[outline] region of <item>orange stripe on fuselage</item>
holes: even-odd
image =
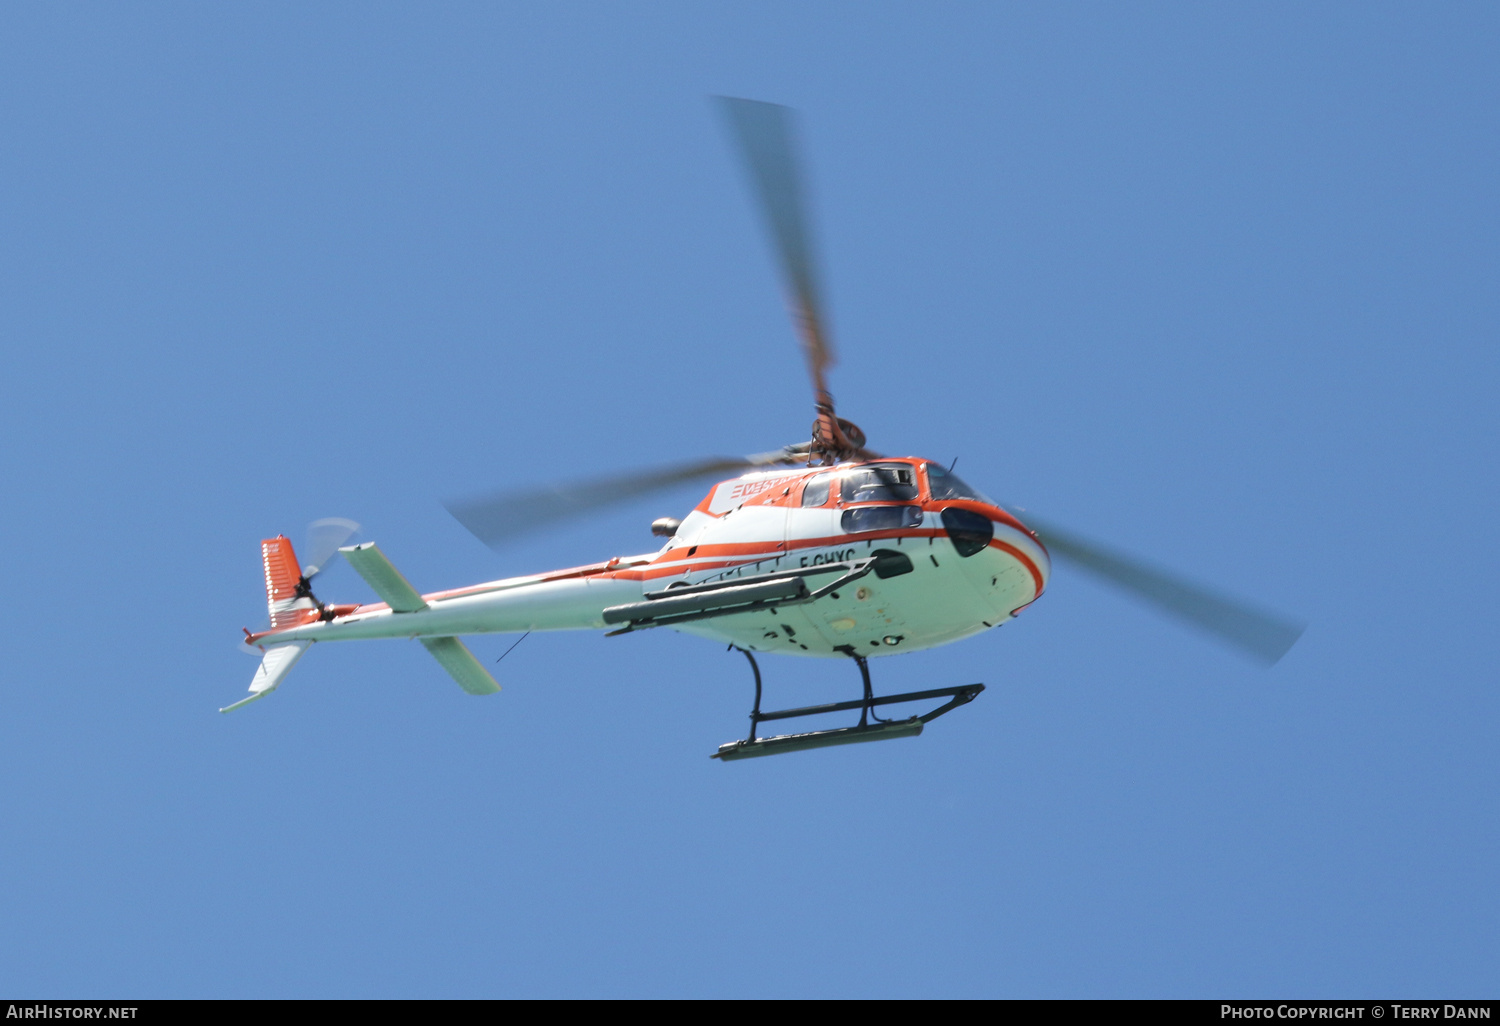
[[[790,558],[795,551],[856,543],[860,540],[872,541],[894,539],[943,537],[946,532],[941,529],[918,528],[868,532],[857,536],[843,535],[794,540],[790,550],[784,549],[782,543],[729,543],[717,545],[699,545],[691,559],[661,564],[679,550],[670,550],[646,569],[619,571],[609,575],[614,578],[634,580],[649,580],[661,577],[738,567],[782,557]],[[1035,595],[1040,596],[1045,585],[1040,569],[1029,555],[1017,547],[999,539],[992,539],[989,545],[1012,556],[1025,567],[1033,580]],[[734,556],[759,556],[759,559],[723,560]],[[1008,527],[1015,519],[1007,517]]]

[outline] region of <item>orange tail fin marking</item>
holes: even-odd
[[[291,542],[286,536],[282,535],[262,541],[262,552],[268,602],[272,603],[294,598],[301,573]]]
[[[262,541],[262,555],[271,623],[273,628],[278,628],[299,625],[316,619],[318,615],[311,597],[297,597],[296,590],[302,574],[290,540],[283,535]]]

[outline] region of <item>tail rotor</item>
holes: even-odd
[[[339,548],[361,527],[358,523],[348,519],[333,517],[314,521],[307,527],[307,542],[304,549],[309,561],[302,566],[296,588],[296,597],[308,599],[318,610],[321,617],[328,618],[332,616],[312,592],[312,580],[322,572],[339,554]]]
[[[313,521],[307,527],[303,552],[308,560],[300,566],[289,541],[281,539],[285,546],[268,541],[264,545],[272,545],[274,556],[263,548],[263,560],[266,564],[268,599],[270,614],[266,626],[276,626],[278,617],[298,608],[316,608],[321,616],[328,615],[324,606],[312,592],[312,581],[339,557],[339,548],[361,528],[357,522],[344,518],[332,517]],[[242,641],[238,648],[248,654],[260,656],[263,650]]]
[[[302,578],[309,582],[339,557],[339,548],[347,543],[348,539],[360,530],[360,524],[345,518],[331,517],[313,521],[307,527],[304,557],[307,561],[302,568]]]

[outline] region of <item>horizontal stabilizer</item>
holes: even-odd
[[[419,639],[424,646],[466,692],[476,695],[497,694],[501,689],[487,670],[457,637],[425,637]]]
[[[339,550],[376,593],[395,613],[414,612],[427,608],[427,604],[416,590],[383,554],[372,541],[358,545],[344,547]]]
[[[250,686],[250,696],[229,706],[220,709],[221,714],[232,711],[263,697],[275,690],[284,679],[312,642],[303,640],[268,648]]]

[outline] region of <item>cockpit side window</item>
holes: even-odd
[[[932,498],[937,500],[946,499],[965,499],[974,500],[994,505],[994,501],[967,484],[950,470],[940,465],[929,463],[925,467]]]
[[[805,507],[818,507],[827,504],[830,492],[830,487],[835,475],[831,473],[824,473],[813,476],[809,479],[802,494],[801,505]]]
[[[845,471],[840,478],[840,500],[845,503],[880,502],[908,502],[918,498],[918,488],[913,466],[902,463],[864,465]]]

